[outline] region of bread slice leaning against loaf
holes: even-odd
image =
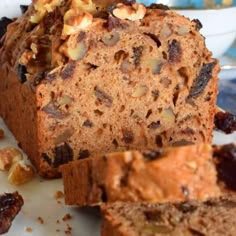
[[[61,169],[64,183],[65,199],[66,204],[83,206],[100,204],[103,202],[113,202],[117,201],[134,202],[144,201],[149,202],[173,202],[194,199],[203,200],[221,195],[223,191],[228,188],[236,190],[235,182],[236,176],[234,171],[236,167],[236,163],[232,155],[236,152],[236,148],[234,144],[216,147],[206,144],[199,144],[177,147],[158,149],[155,151],[131,151],[119,152],[97,156],[87,159],[75,161],[62,166]]]
[[[190,143],[211,142],[214,121],[219,65],[205,45],[205,38],[198,32],[202,25],[196,20],[192,21],[166,8],[159,9],[158,4],[147,7],[137,3],[115,5],[102,12],[90,1],[58,1],[50,1],[45,5],[45,0],[36,0],[23,15],[8,25],[7,32],[0,43],[0,91],[1,97],[0,114],[30,159],[35,165],[40,175],[50,178],[59,176],[58,167],[70,161],[109,152],[141,148],[153,149],[160,147]]]
[[[204,202],[196,201],[192,201],[177,203],[166,203],[162,204],[146,203],[123,203],[119,202],[102,206],[103,218],[102,231],[101,236],[224,236],[234,236],[236,233],[236,198],[235,194],[230,196],[211,199]]]

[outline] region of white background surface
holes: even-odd
[[[20,214],[16,217],[10,230],[5,236],[27,236],[31,235],[36,236],[55,236],[66,235],[63,231],[67,229],[67,223],[72,227],[71,236],[99,236],[100,220],[97,210],[86,209],[79,210],[76,208],[69,208],[63,205],[63,199],[61,204],[57,203],[57,201],[54,197],[55,192],[63,189],[62,182],[61,180],[46,181],[36,178],[30,183],[20,187],[8,185],[6,173],[0,172],[0,194],[6,192],[19,191],[23,196],[25,203]],[[26,4],[31,1],[25,0],[19,1],[7,0],[0,0],[0,16],[5,16],[12,17],[20,14],[19,4]],[[0,128],[4,129],[6,134],[4,139],[0,141],[0,148],[13,145],[16,146],[16,142],[0,118]],[[220,134],[215,134],[215,143],[228,143],[236,139],[236,135],[224,136]],[[63,216],[68,213],[71,213],[72,219],[66,222],[62,221]],[[43,226],[36,218],[41,217],[45,220]],[[26,232],[27,227],[32,228],[32,233]],[[60,224],[57,224],[57,220],[60,220]],[[58,228],[61,232],[55,232]]]

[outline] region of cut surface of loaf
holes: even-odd
[[[198,31],[199,25],[198,21],[191,21],[169,10],[158,9],[156,5],[146,9],[143,5],[115,5],[107,11],[98,11],[87,8],[78,1],[52,1],[44,6],[40,0],[34,2],[23,15],[8,26],[6,35],[2,38],[0,52],[0,92],[1,96],[0,113],[23,149],[37,168],[40,175],[51,178],[59,175],[57,167],[70,161],[118,150],[153,148],[192,143],[211,142],[217,90],[217,77],[219,65],[206,48],[204,39]]]
[[[172,236],[231,236],[235,235],[236,229],[236,220],[235,216],[236,208],[236,198],[235,194],[230,196],[217,198],[203,202],[197,201],[192,201],[174,204],[168,203],[161,204],[139,203],[117,203],[105,205],[102,208],[103,215],[102,236]]]
[[[213,148],[207,144],[200,144],[185,146],[160,149],[155,151],[132,151],[120,152],[97,156],[88,159],[71,162],[61,167],[62,174],[64,185],[65,203],[69,205],[78,205],[80,206],[101,204],[103,202],[113,202],[117,201],[132,202],[144,201],[149,202],[174,202],[192,199],[197,199],[204,200],[210,197],[215,197],[222,194],[222,189],[218,182],[219,179],[232,189],[236,190],[234,183],[235,179],[233,172],[235,165],[233,158],[218,158],[217,163],[213,158]],[[236,146],[232,144],[229,148],[224,150],[224,155],[232,153]],[[217,152],[219,157],[222,148],[218,147]],[[231,166],[231,172],[228,171],[227,167]],[[224,175],[230,173],[225,177]]]

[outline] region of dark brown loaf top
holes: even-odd
[[[103,215],[102,236],[172,236],[231,236],[235,235],[236,229],[236,220],[235,216],[236,210],[236,198],[234,194],[233,196],[222,197],[209,200],[205,202],[193,201],[173,204],[169,203],[161,204],[139,203],[117,203],[105,205],[102,207]]]
[[[211,142],[217,90],[217,74],[219,70],[218,62],[211,58],[211,53],[206,49],[204,39],[200,34],[198,24],[187,19],[169,10],[156,9],[155,5],[147,9],[139,4],[131,6],[121,5],[110,7],[109,12],[95,11],[91,2],[86,7],[90,13],[80,10],[86,6],[77,0],[69,1],[50,0],[45,6],[40,0],[35,0],[24,15],[8,26],[6,34],[2,40],[0,52],[0,91],[1,95],[0,114],[42,176],[55,177],[59,175],[58,170],[59,166],[70,161],[112,151],[132,149],[152,149],[171,145],[175,146],[190,143]]]
[[[71,162],[61,167],[64,184],[65,203],[69,205],[77,205],[82,206],[99,204],[103,202],[113,202],[117,201],[132,202],[146,201],[147,202],[174,202],[192,199],[197,199],[204,200],[210,197],[214,197],[219,196],[222,192],[218,184],[216,167],[213,158],[213,150],[211,146],[207,144],[192,145],[172,148],[161,149],[154,151],[143,151],[145,152],[133,151],[119,152]]]

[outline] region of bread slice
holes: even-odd
[[[190,143],[211,142],[214,123],[215,106],[217,90],[218,61],[212,58],[205,45],[204,37],[198,32],[200,25],[198,21],[192,21],[166,8],[160,9],[155,4],[147,8],[140,4],[114,5],[104,11],[98,10],[91,1],[70,0],[66,1],[55,0],[46,4],[41,0],[33,2],[24,15],[8,25],[6,34],[2,39],[0,49],[0,92],[1,96],[0,113],[23,149],[37,168],[40,175],[50,178],[59,176],[58,167],[70,161],[109,152],[141,148],[153,149],[160,147]]]
[[[144,201],[151,202],[171,202],[182,201],[192,199],[198,199],[203,200],[212,197],[218,196],[227,189],[236,190],[236,177],[235,173],[236,165],[235,156],[236,150],[236,146],[233,144],[211,148],[209,144],[198,144],[185,146],[160,149],[156,149],[156,151],[130,151],[113,153],[83,160],[79,160],[66,164],[61,167],[64,185],[65,199],[66,204],[83,206],[88,205],[96,205],[105,202],[113,202],[117,201],[134,202]]]
[[[104,236],[223,236],[231,236],[235,235],[236,229],[236,220],[235,216],[236,210],[236,198],[235,194],[230,196],[217,198],[203,202],[197,201],[191,201],[179,203],[149,204],[151,203],[123,203],[119,202],[102,206],[103,218],[102,231],[101,235]]]

